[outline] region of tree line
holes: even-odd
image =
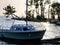
[[[36,14],[37,16],[36,16],[36,19],[38,19],[38,20],[44,20],[45,18],[44,18],[44,10],[45,9],[44,6],[45,6],[45,4],[49,4],[52,8],[51,8],[51,17],[52,17],[52,19],[55,19],[55,14],[57,14],[58,15],[58,20],[60,20],[60,3],[56,2],[56,3],[53,3],[51,4],[50,0],[45,0],[45,3],[44,0],[31,0],[28,2],[28,5],[27,5],[29,7],[30,6],[30,8],[32,8],[32,5],[34,5],[35,6]],[[4,13],[6,17],[9,17],[11,15],[14,18],[13,15],[15,15],[17,18],[20,18],[14,14],[16,11],[15,11],[15,8],[12,6],[11,5],[8,5],[7,7],[3,8],[3,10],[5,10],[6,12]],[[27,19],[34,19],[34,10],[31,9],[31,10],[28,11],[28,16]],[[41,11],[41,15],[39,14],[39,11]],[[39,5],[41,9],[39,10]],[[51,5],[50,4],[51,4]]]

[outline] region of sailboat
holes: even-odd
[[[28,5],[27,7],[28,0],[26,2],[26,25],[22,25],[18,24],[19,25],[12,25],[10,29],[9,30],[7,29],[0,29],[0,37],[4,38],[8,38],[17,39],[25,40],[38,39],[42,39],[43,36],[46,30],[44,29],[36,30],[33,25],[29,25],[28,22],[27,17],[28,15],[27,14],[28,10],[27,12],[28,8]]]

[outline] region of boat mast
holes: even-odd
[[[27,20],[28,16],[28,0],[26,0],[26,25],[28,28],[28,18]]]

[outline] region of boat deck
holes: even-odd
[[[31,25],[28,26],[28,29],[26,29],[26,26],[21,25],[20,27],[20,24],[16,25],[11,26],[11,28],[9,29],[4,29],[6,28],[0,29],[0,32],[37,32],[45,30],[44,31],[46,30],[44,29],[36,30],[38,29],[36,29]]]
[[[17,20],[6,20],[5,18],[4,21],[1,20],[0,22],[0,32],[2,32],[3,29],[3,32],[36,32],[36,31],[42,31],[42,30],[45,30],[44,26],[42,26],[42,24],[39,25],[39,23],[36,23],[36,22],[30,22],[28,21],[28,26],[27,26],[29,29],[28,30],[24,30],[24,28],[23,27],[26,27],[26,22],[25,21],[17,21]],[[3,23],[2,23],[3,22]]]

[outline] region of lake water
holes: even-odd
[[[40,43],[36,42],[38,43],[34,42],[36,43],[27,42],[23,42],[15,43],[17,42],[13,43],[15,42],[10,42],[6,41],[8,42],[2,41],[0,41],[0,45],[60,45],[59,43]]]

